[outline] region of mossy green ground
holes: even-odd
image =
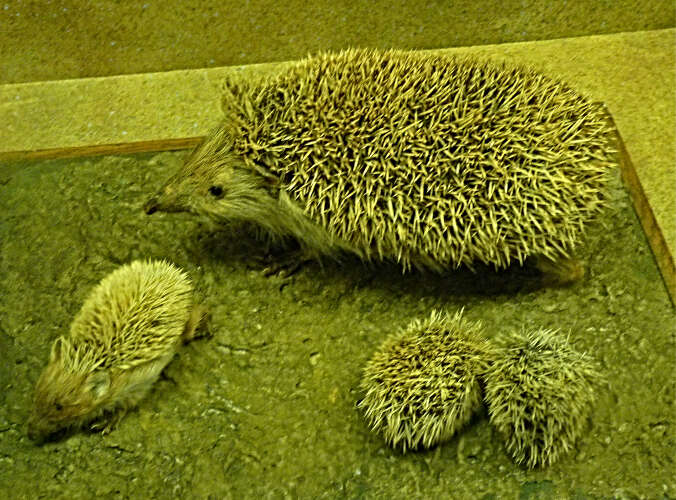
[[[529,270],[451,272],[443,276],[414,272],[403,276],[396,265],[365,266],[349,256],[341,263],[307,264],[288,281],[264,276],[255,261],[266,253],[242,228],[217,228],[187,215],[144,215],[141,205],[181,162],[182,153],[53,161],[0,167],[0,488],[3,498],[305,498],[675,498],[674,313],[626,193],[616,177],[612,183],[612,204],[602,220],[592,227],[580,256],[588,263],[586,278],[569,288],[538,288]],[[386,336],[436,307],[454,311],[463,306],[468,320],[482,320],[490,337],[521,326],[570,329],[574,346],[597,357],[607,378],[586,433],[573,452],[545,470],[527,471],[513,464],[484,412],[450,442],[423,453],[400,454],[368,431],[356,406],[362,365]],[[196,340],[181,350],[150,394],[110,435],[74,432],[55,442],[36,447],[24,434],[33,386],[46,361],[53,338],[65,332],[92,286],[117,266],[134,258],[168,258],[191,273],[211,314],[211,338]]]

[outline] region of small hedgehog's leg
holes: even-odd
[[[128,408],[120,408],[108,419],[107,424],[102,430],[102,434],[106,435],[116,428],[117,426],[126,415],[128,411]]]
[[[542,256],[535,257],[535,265],[542,274],[542,280],[544,285],[549,286],[562,286],[569,285],[583,278],[585,271],[584,265],[579,259],[564,257],[560,257],[555,260]]]
[[[208,309],[204,306],[199,304],[195,304],[192,309],[188,320],[185,326],[181,337],[184,343],[187,343],[194,339],[211,335],[206,327],[206,322],[208,315]]]
[[[100,431],[102,435],[106,435],[116,428],[119,423],[128,412],[128,407],[118,407],[111,413],[107,413],[95,421],[90,426],[91,431]]]

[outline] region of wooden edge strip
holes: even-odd
[[[670,252],[662,231],[646,196],[619,130],[616,127],[617,141],[620,157],[620,167],[622,179],[633,201],[633,205],[653,253],[673,306],[676,307],[676,268],[673,257]]]
[[[191,149],[201,142],[204,137],[189,137],[187,138],[165,139],[125,143],[105,144],[46,149],[27,151],[0,152],[0,161],[12,161],[69,158],[115,154],[125,154],[167,151],[186,149]]]

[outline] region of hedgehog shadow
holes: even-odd
[[[489,425],[489,416],[487,407],[483,403],[474,412],[463,426],[449,438],[441,442],[439,442],[427,448],[421,445],[409,448],[405,451],[399,446],[388,446],[385,448],[390,456],[397,457],[416,457],[420,460],[424,460],[429,454],[439,450],[439,453],[447,453],[451,456],[457,456],[458,452],[458,447],[463,439],[479,439],[479,436],[485,433],[492,433],[493,429]],[[379,448],[383,446],[383,440],[382,436],[369,430],[367,425],[364,422],[364,439],[369,441],[372,445]],[[462,457],[468,461],[477,460],[476,455],[469,452]],[[503,451],[498,444],[493,444],[495,450]],[[491,443],[498,443],[498,441],[491,439]]]
[[[91,437],[104,435],[100,429],[95,427],[98,425],[104,426],[107,419],[114,415],[114,412],[106,411],[89,425],[79,428],[76,426],[70,426],[63,428],[44,436],[38,438],[34,438],[32,442],[38,446],[42,446],[62,443],[67,441],[75,436]]]
[[[264,235],[256,228],[246,224],[228,223],[222,226],[199,225],[186,240],[191,242],[189,252],[194,256],[208,261],[219,262],[228,261],[236,267],[257,267],[266,261],[272,261],[292,255],[299,250],[299,246],[295,240],[272,241]]]
[[[354,279],[355,286],[393,290],[398,294],[410,295],[416,298],[431,297],[447,299],[470,296],[485,297],[510,296],[529,293],[543,288],[541,274],[536,268],[530,265],[519,266],[515,265],[499,271],[488,265],[476,265],[473,270],[465,266],[439,273],[422,269],[413,269],[404,273],[401,266],[394,262],[364,263],[352,257],[344,260],[342,264],[334,263],[324,264],[322,276],[331,279],[332,276],[347,275]]]
[[[375,262],[364,262],[354,255],[344,254],[337,260],[327,258],[320,261],[296,262],[300,265],[297,273],[290,277],[291,283],[296,279],[310,280],[321,279],[326,287],[347,283],[349,287],[391,290],[416,297],[432,296],[436,298],[447,298],[469,296],[489,297],[526,294],[547,287],[543,284],[542,273],[532,264],[527,262],[523,265],[514,265],[498,270],[487,264],[476,264],[472,270],[465,266],[439,273],[422,269],[414,269],[404,272],[401,265],[393,261]],[[230,224],[216,229],[212,227],[198,227],[191,240],[197,244],[193,251],[200,254],[201,258],[221,262],[228,260],[237,267],[262,270],[271,263],[299,258],[299,246],[295,240],[271,241],[260,234],[256,228],[243,224]]]
[[[61,429],[41,438],[29,442],[36,445],[41,446],[52,444],[56,444],[61,443],[66,441],[72,437],[83,432],[82,429],[72,428],[67,428]],[[93,430],[87,433],[93,433]]]

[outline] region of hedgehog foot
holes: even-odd
[[[297,272],[307,263],[312,260],[305,256],[303,250],[293,250],[287,252],[282,255],[274,255],[268,254],[262,257],[255,258],[255,260],[261,268],[261,274],[266,277],[270,277],[274,276],[285,280],[288,279]]]
[[[209,314],[208,308],[200,304],[193,305],[190,316],[184,328],[184,330],[181,336],[183,343],[187,343],[195,339],[205,337],[211,336],[211,333],[207,325],[207,321]]]
[[[127,412],[127,408],[120,408],[113,413],[101,418],[100,420],[94,422],[90,427],[92,431],[100,431],[102,435],[106,435],[116,428],[120,421],[123,419]]]
[[[283,279],[287,279],[300,270],[305,262],[300,260],[295,259],[294,261],[277,262],[271,264],[262,269],[262,274],[267,277],[276,276]]]
[[[585,271],[582,261],[572,258],[566,258],[562,257],[558,259],[553,260],[543,256],[539,256],[535,258],[535,266],[542,274],[541,280],[544,286],[564,286],[569,285],[583,278]]]

